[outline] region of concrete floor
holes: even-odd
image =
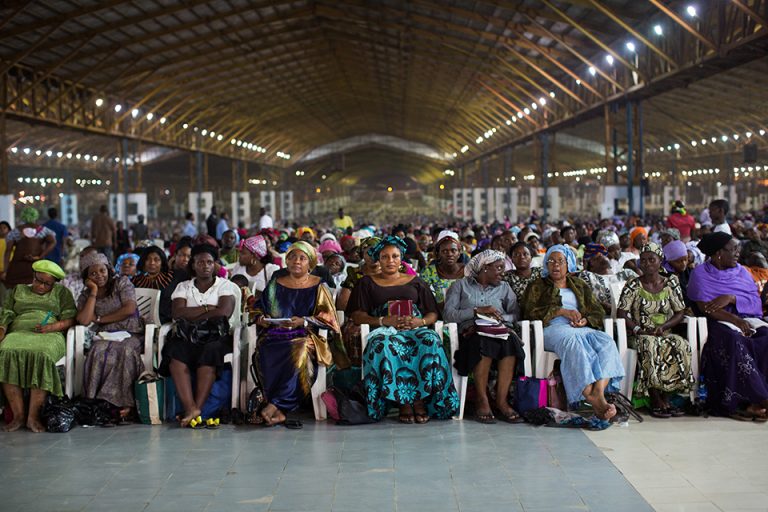
[[[390,419],[375,425],[345,427],[306,420],[303,430],[224,426],[217,430],[183,430],[170,426],[131,426],[112,428],[76,428],[66,434],[0,433],[0,470],[3,486],[0,510],[49,511],[293,511],[543,511],[711,511],[768,510],[768,447],[765,425],[714,418],[649,419],[598,432],[503,424],[481,425],[473,421],[434,421],[426,425],[401,425]]]

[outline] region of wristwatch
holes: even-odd
[[[101,316],[99,315],[97,315],[94,322],[97,324],[100,324],[101,322]]]
[[[309,324],[307,319],[305,318],[307,317],[304,317],[303,322],[303,326],[305,329],[307,328]]]

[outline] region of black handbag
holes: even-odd
[[[211,342],[217,341],[229,335],[229,325],[228,320],[224,317],[217,317],[195,322],[192,322],[185,319],[176,319],[174,327],[174,335],[178,338],[196,345],[204,345]]]

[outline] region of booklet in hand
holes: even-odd
[[[388,301],[388,316],[413,316],[413,301],[409,300],[394,300],[392,301]]]

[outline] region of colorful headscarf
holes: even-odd
[[[33,207],[29,206],[23,208],[20,214],[20,220],[24,223],[28,224],[32,224],[36,222],[39,217],[39,211]]]
[[[107,268],[111,268],[111,264],[105,255],[101,253],[95,252],[90,252],[83,256],[81,254],[79,261],[79,267],[81,272],[86,271],[90,267],[95,264],[104,264]]]
[[[674,240],[663,247],[663,251],[664,257],[667,261],[674,261],[684,257],[688,257],[688,250],[686,246],[682,241],[678,240]]]
[[[33,271],[43,273],[50,275],[56,279],[59,280],[63,279],[66,275],[59,265],[52,261],[43,259],[33,262],[32,267]]]
[[[505,256],[502,252],[494,250],[485,250],[472,257],[468,263],[464,266],[464,275],[467,277],[477,278],[481,270],[487,265],[501,260],[505,260]]]
[[[289,255],[294,251],[298,250],[306,254],[309,260],[310,273],[317,265],[318,259],[317,254],[314,248],[308,243],[304,241],[297,241],[290,246],[287,250],[285,256],[285,260],[287,261]]]
[[[381,238],[373,236],[371,236],[362,240],[360,244],[360,250],[362,255],[366,254],[370,249],[376,245],[381,242]]]
[[[316,239],[316,235],[313,229],[309,227],[305,226],[303,227],[298,228],[296,235],[297,238],[301,239],[303,234],[308,233],[312,234],[312,240]]]
[[[613,231],[602,231],[599,235],[599,240],[598,240],[600,244],[607,248],[611,247],[615,245],[620,245],[619,236]]]
[[[253,254],[261,258],[267,255],[267,245],[266,241],[263,236],[259,235],[255,235],[246,239],[242,242],[241,247],[243,247]]]
[[[394,246],[398,248],[401,254],[401,258],[403,257],[407,249],[406,244],[403,239],[393,235],[387,235],[382,239],[373,247],[369,248],[367,252],[373,261],[378,261],[382,250],[388,246]]]
[[[643,246],[640,251],[641,254],[647,252],[651,252],[657,255],[660,259],[664,260],[664,252],[661,247],[657,244],[653,242],[649,242]]]
[[[116,261],[116,270],[119,276],[122,264],[125,260],[130,258],[134,260],[134,264],[137,265],[140,259],[139,255],[132,253],[125,253],[118,257]]]
[[[564,255],[566,259],[568,273],[576,272],[577,268],[575,252],[570,248],[561,244],[550,246],[547,251],[544,258],[542,269],[542,277],[549,277],[548,262],[549,258],[553,253],[558,252]]]
[[[675,240],[680,240],[681,236],[679,230],[675,228],[666,228],[660,232],[661,235],[665,234],[671,237]]]
[[[585,247],[583,258],[585,262],[598,254],[603,254],[601,255],[607,256],[608,252],[606,248],[603,244],[593,243],[588,243]]]
[[[329,252],[342,253],[343,251],[340,244],[333,238],[328,238],[322,242],[318,248],[318,252],[322,254],[322,253]]]
[[[638,235],[643,234],[647,240],[648,232],[646,228],[640,226],[636,226],[630,230],[629,234],[630,240],[630,245],[634,248],[634,240]]]

